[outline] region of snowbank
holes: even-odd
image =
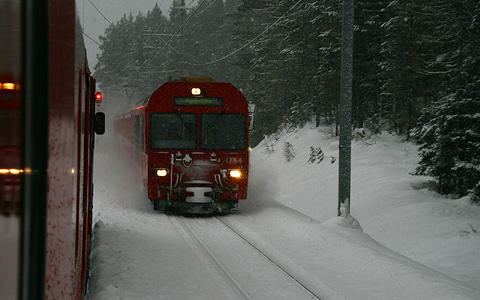
[[[456,200],[441,196],[429,189],[431,178],[409,175],[415,170],[418,159],[417,146],[399,137],[386,133],[376,136],[367,135],[352,142],[352,172],[351,213],[359,222],[366,233],[384,246],[473,287],[480,286],[480,222],[478,218],[480,214],[480,206],[470,204],[465,198]],[[275,144],[270,143],[269,148],[275,152],[266,151],[265,140],[252,151],[252,164],[257,164],[261,170],[267,169],[270,179],[261,178],[262,181],[274,181],[277,188],[273,194],[275,199],[287,206],[320,221],[326,221],[337,215],[338,175],[338,160],[333,163],[331,158],[338,158],[338,140],[332,137],[327,128],[317,128],[307,126],[294,132],[283,134]],[[309,163],[310,147],[322,148],[325,159],[321,162]],[[288,163],[283,155],[284,143],[291,143],[297,156]]]

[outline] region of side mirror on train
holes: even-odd
[[[105,132],[105,113],[101,112],[97,112],[95,115],[95,133],[98,135],[103,135]]]
[[[255,110],[255,104],[250,103],[249,105],[248,103],[249,121],[249,129],[251,132],[254,128],[254,124]]]

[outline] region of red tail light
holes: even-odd
[[[103,95],[102,92],[98,91],[95,94],[95,102],[100,103],[101,103],[103,99]]]

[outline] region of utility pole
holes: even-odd
[[[184,33],[184,28],[186,7],[185,0],[180,0],[180,6],[175,6],[171,8],[173,9],[180,10],[181,23],[180,32],[180,36],[181,38],[180,43],[181,50],[180,48],[181,54],[180,52],[181,58],[181,66],[180,68],[182,77],[184,75],[185,59],[185,54]],[[176,1],[174,1],[174,6],[176,3]]]
[[[340,130],[339,153],[339,182],[338,205],[338,215],[346,217],[350,216],[350,203],[351,197],[350,193],[351,183],[351,135],[352,131],[351,127],[352,111],[352,93],[353,71],[353,41],[354,19],[354,0],[343,0],[342,34],[341,65],[341,88],[340,111]]]
[[[181,9],[182,7],[181,14],[181,54],[181,61],[182,59],[181,66],[182,76],[186,75],[184,74],[185,70],[184,71],[185,63],[185,52],[184,35],[184,31],[185,13],[186,9],[185,4],[185,0],[181,0]]]

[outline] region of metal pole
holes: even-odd
[[[185,76],[185,69],[184,71],[185,63],[185,56],[184,37],[184,32],[185,12],[185,0],[181,0],[181,5],[180,5],[182,9],[181,10],[181,47],[181,76]]]
[[[353,61],[353,40],[354,18],[354,0],[343,0],[342,40],[341,61],[341,88],[340,111],[339,121],[340,121],[339,161],[339,182],[338,205],[338,215],[346,217],[350,215],[350,207],[351,167],[351,137],[352,95]]]
[[[23,120],[24,118],[22,163],[24,168],[22,195],[22,216],[21,267],[20,275],[21,279],[20,295],[18,299],[44,299],[45,293],[46,246],[47,228],[47,214],[48,198],[47,185],[49,125],[49,86],[50,81],[49,64],[49,1],[23,1],[23,24],[24,34],[23,55],[24,59],[23,74],[24,78],[23,87]]]

